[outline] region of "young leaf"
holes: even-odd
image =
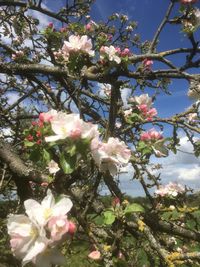
[[[105,212],[104,213],[104,223],[108,225],[111,225],[115,220],[115,216],[113,212],[111,211],[107,211]]]
[[[125,214],[129,213],[140,212],[144,212],[145,211],[143,207],[139,204],[135,203],[133,203],[131,204],[126,207],[124,213],[125,211]]]
[[[70,174],[74,171],[76,163],[76,157],[71,157],[68,155],[64,155],[64,153],[62,153],[60,157],[60,163],[63,170],[65,174]]]

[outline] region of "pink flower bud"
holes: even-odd
[[[36,121],[32,121],[34,122],[31,122],[32,126],[36,126],[38,123]]]
[[[88,23],[85,27],[86,30],[90,31],[92,27],[91,23]]]
[[[148,60],[147,58],[143,60],[143,64],[145,69],[150,71],[152,67],[153,63],[153,61],[149,59]]]
[[[151,108],[147,113],[148,116],[151,117],[155,117],[157,114],[157,110],[155,108]]]
[[[70,221],[69,220],[69,224],[68,233],[72,235],[76,232],[76,226],[74,222]]]
[[[100,53],[105,53],[105,46],[102,46],[100,49]]]
[[[120,205],[120,199],[117,197],[115,197],[112,202],[112,206],[115,207],[117,206],[118,208]]]
[[[28,135],[27,138],[28,141],[33,141],[33,136],[32,135]]]
[[[93,251],[88,255],[89,258],[95,260],[99,260],[101,256],[100,252],[97,250]]]
[[[121,53],[122,58],[123,57],[132,55],[131,54],[131,53],[129,49],[127,48],[125,48]]]
[[[121,52],[121,51],[120,47],[115,47],[116,52],[120,54]]]
[[[50,184],[48,182],[44,182],[42,183],[41,184],[42,187],[46,187]]]
[[[53,28],[54,26],[55,25],[51,22],[50,22],[47,27],[49,28]]]
[[[36,143],[37,145],[41,145],[42,141],[40,138]]]
[[[140,137],[141,141],[146,141],[151,140],[151,137],[149,133],[147,132],[143,132],[145,133],[142,133]]]

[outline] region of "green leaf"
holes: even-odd
[[[49,163],[51,159],[50,154],[46,149],[43,149],[43,159],[48,163]]]
[[[75,144],[74,144],[68,149],[67,150],[68,154],[72,157],[77,153],[77,149]]]
[[[67,154],[62,153],[60,157],[60,164],[65,174],[70,174],[74,171],[76,163],[76,157],[70,157],[70,155],[65,155]]]
[[[124,212],[125,214],[129,213],[140,212],[144,212],[145,211],[143,207],[139,204],[135,203],[133,203],[129,205],[125,208]]]
[[[108,211],[104,212],[103,216],[104,214],[104,223],[108,225],[111,225],[115,220],[115,216],[113,212],[111,211]]]
[[[137,150],[140,151],[141,151],[147,147],[147,144],[145,142],[141,141],[138,142]]]
[[[24,145],[27,147],[31,147],[34,146],[35,143],[34,142],[26,141],[28,140],[24,141]]]

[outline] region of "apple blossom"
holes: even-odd
[[[130,109],[123,111],[124,115],[125,119],[126,118],[131,115],[133,111],[131,107]]]
[[[148,94],[143,94],[139,96],[135,96],[132,98],[128,100],[131,102],[136,102],[137,105],[143,105],[143,104],[147,105],[148,108],[150,108],[152,104],[152,100],[151,96],[150,98]]]
[[[155,194],[160,196],[162,197],[166,196],[171,197],[175,197],[179,195],[177,194],[181,194],[185,192],[185,189],[181,184],[175,183],[170,182],[170,183],[164,186],[160,186],[155,192]]]
[[[40,226],[36,224],[30,220],[31,219],[24,215],[10,215],[8,218],[7,229],[8,227],[8,234],[10,235],[11,239],[10,241],[11,249],[13,253],[18,259],[22,259],[22,261],[23,265],[33,260],[37,255],[45,250],[48,244],[48,240],[45,233],[44,229],[39,227]]]
[[[123,141],[119,141],[119,139],[117,138],[110,137],[107,142],[108,143],[99,142],[99,143],[96,148],[92,150],[92,155],[97,165],[102,172],[109,171],[111,175],[115,176],[118,172],[120,167],[127,165],[131,156],[131,152]]]
[[[128,49],[130,48],[126,48],[120,52],[120,56],[125,57],[126,56],[130,56],[131,54],[130,50]]]
[[[53,194],[48,188],[47,195],[42,201],[41,204],[36,201],[37,200],[29,199],[24,202],[25,209],[27,214],[31,220],[32,221],[41,226],[45,226],[49,220],[53,218],[54,217],[65,216],[71,209],[73,204],[72,203],[70,199],[64,195],[62,195],[60,199],[56,204]]]
[[[60,169],[57,163],[53,160],[52,160],[48,163],[48,167],[47,167],[49,171],[50,174],[54,174],[60,170]]]
[[[53,109],[45,113],[40,113],[39,116],[39,120],[42,122],[50,122],[56,115],[57,117],[58,112],[55,110]]]
[[[95,27],[99,26],[92,20],[90,22],[86,24],[85,29],[88,31],[94,31]]]
[[[154,141],[158,140],[163,139],[163,137],[161,133],[153,129],[150,130],[145,132],[144,132],[141,134],[140,139],[143,141]]]
[[[188,122],[192,123],[193,122],[198,119],[198,114],[196,113],[189,113],[187,116]]]
[[[78,35],[73,35],[69,36],[69,41],[64,41],[64,44],[61,50],[64,55],[68,55],[72,52],[79,52],[81,51],[86,53],[90,55],[90,56],[94,56],[94,52],[95,53],[92,49],[92,43],[91,39],[89,39],[87,35],[80,36]]]
[[[75,228],[75,224],[67,220],[67,215],[66,215],[72,206],[72,201],[65,196],[63,194],[56,204],[54,198],[50,190],[48,190],[47,195],[40,204],[36,201],[32,199],[25,200],[24,204],[28,217],[24,215],[9,215],[7,224],[8,232],[11,238],[10,243],[13,254],[19,259],[22,259],[23,266],[29,262],[33,263],[39,267],[50,267],[54,264],[64,264],[64,256],[57,250],[56,245],[61,241],[63,236],[70,230],[72,232],[69,228]]]
[[[60,216],[55,216],[51,218],[48,222],[48,230],[49,230],[51,235],[51,239],[54,241],[57,241],[61,239],[65,233],[67,233],[69,229],[69,222],[67,218],[67,216],[63,216],[64,215]]]
[[[107,47],[109,46],[104,46],[100,48],[100,59],[104,59],[106,55],[108,57],[109,61],[114,61],[118,64],[121,63],[121,59],[118,54],[118,51],[114,46],[110,45],[112,46]]]
[[[51,126],[53,131],[56,135],[45,137],[45,141],[48,142],[53,142],[61,139],[70,138],[75,140],[78,139],[90,139],[90,140],[94,138],[99,134],[98,130],[98,126],[90,123],[84,122],[81,118],[80,120],[79,114],[66,114],[62,112],[58,112],[57,116],[54,117],[51,121]]]

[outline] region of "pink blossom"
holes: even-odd
[[[94,138],[99,135],[98,128],[98,126],[88,122],[85,122],[81,119],[80,118],[79,114],[66,114],[62,112],[58,112],[56,116],[51,120],[51,125],[52,129],[55,134],[56,135],[45,137],[45,141],[48,142],[52,142],[63,139],[70,138],[75,140],[76,139],[89,139],[90,141]]]
[[[68,233],[72,235],[74,234],[76,230],[76,226],[74,222],[70,221],[69,222],[69,226]]]
[[[48,28],[53,28],[54,26],[54,25],[51,21],[48,25]]]
[[[119,141],[119,139],[117,138],[110,137],[106,143],[102,143],[100,142],[94,146],[93,147],[92,154],[93,158],[100,170],[100,171],[104,172],[108,170],[113,176],[117,174],[119,170],[120,167],[125,166],[127,165],[131,156],[131,152],[123,141]]]
[[[71,52],[79,52],[81,51],[86,53],[90,55],[90,56],[94,56],[94,52],[92,49],[92,43],[91,39],[89,39],[87,35],[80,36],[78,35],[73,35],[69,36],[69,41],[64,41],[64,44],[61,50],[63,54],[64,57],[68,57]]]
[[[151,109],[147,111],[146,115],[151,118],[156,116],[157,114],[157,110],[155,108],[151,108]]]
[[[123,57],[132,55],[131,54],[131,53],[129,49],[127,48],[126,47],[123,51],[122,50],[120,55]]]
[[[54,198],[50,190],[47,190],[47,196],[42,200],[41,204],[32,199],[29,199],[24,202],[25,209],[28,216],[22,215],[9,215],[7,226],[10,237],[10,244],[14,256],[22,260],[22,266],[30,262],[34,263],[37,266],[43,266],[50,267],[54,264],[64,264],[64,258],[60,252],[56,248],[57,243],[69,229],[69,222],[66,215],[72,207],[72,201],[63,195],[56,203]],[[49,232],[50,234],[49,238],[47,238]]]
[[[152,98],[148,96],[150,95],[147,94],[143,94],[139,96],[135,96],[129,99],[129,102],[135,102],[139,105],[143,105],[143,104],[147,105],[148,108],[150,108],[152,104]]]
[[[147,58],[143,60],[143,64],[145,69],[150,71],[152,69],[153,61],[149,59],[147,59]]]
[[[69,222],[67,218],[67,216],[62,216],[62,215],[60,216],[53,217],[49,220],[48,225],[48,229],[49,229],[52,241],[56,241],[60,240],[63,236],[63,235],[67,233],[69,229]]]
[[[39,254],[45,250],[48,244],[48,240],[46,237],[44,229],[35,224],[27,216],[23,215],[10,215],[8,219],[7,227],[8,229],[8,234],[9,234],[11,238],[10,243],[12,251],[15,257],[19,258],[17,259],[22,259],[23,265],[33,260]]]
[[[154,141],[158,140],[163,139],[163,137],[161,133],[153,129],[150,130],[145,132],[144,132],[141,134],[140,139],[143,141]]]
[[[116,52],[119,54],[121,54],[121,48],[119,47],[115,47]]]
[[[148,111],[148,106],[145,104],[141,104],[137,106],[138,108],[143,114],[143,115],[147,116],[146,115]]]
[[[160,186],[155,192],[155,194],[160,196],[162,197],[167,196],[171,197],[169,196],[175,197],[179,194],[181,194],[185,192],[185,188],[180,184],[171,182],[170,183],[164,186]]]
[[[94,260],[99,260],[101,256],[101,253],[97,250],[93,251],[87,256],[90,258]]]
[[[108,61],[113,61],[117,63],[118,64],[122,63],[121,62],[121,59],[118,54],[119,54],[119,49],[121,48],[115,48],[115,47],[111,45],[112,46],[107,47],[109,46],[104,46],[100,48],[100,59],[104,59],[106,57],[110,60]]]
[[[95,27],[99,26],[92,20],[90,22],[86,24],[85,29],[88,31],[94,31]]]
[[[39,120],[42,122],[51,122],[52,119],[57,115],[57,111],[53,109],[45,113],[40,113],[39,116]]]

